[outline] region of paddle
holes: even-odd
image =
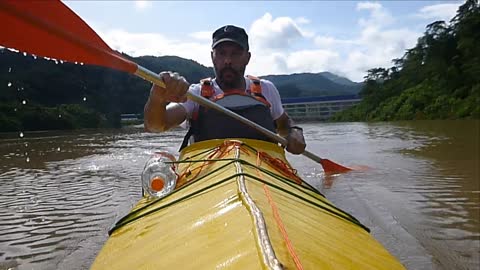
[[[106,67],[130,73],[149,81],[161,87],[165,87],[164,81],[157,74],[127,59],[122,55],[111,49],[83,20],[60,1],[34,1],[0,0],[0,22],[3,26],[0,35],[0,45],[37,55],[73,62],[78,62]],[[245,118],[203,97],[187,92],[187,98],[202,105],[216,110],[228,115],[241,122],[255,129],[284,146],[288,145],[286,139]],[[351,169],[319,157],[306,150],[302,154],[321,164],[325,172],[330,174],[347,172]]]

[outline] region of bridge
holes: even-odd
[[[307,97],[289,98],[283,98],[282,101],[284,109],[291,118],[295,120],[307,121],[312,120],[326,120],[333,116],[337,112],[341,111],[360,103],[361,97],[357,95],[340,95],[338,96]]]
[[[308,97],[286,98],[282,99],[283,106],[288,115],[293,119],[298,121],[321,120],[327,120],[338,112],[344,110],[357,104],[361,101],[361,97],[357,95],[340,95],[336,96]],[[140,114],[121,114],[121,122],[125,124],[143,122],[143,116]]]
[[[121,114],[120,119],[122,124],[128,124],[130,123],[135,124],[141,122],[143,122],[143,118],[141,114]]]

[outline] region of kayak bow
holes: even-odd
[[[404,269],[402,265],[368,233],[368,229],[352,216],[336,207],[315,189],[300,179],[286,160],[284,150],[276,144],[260,141],[243,139],[239,140],[213,140],[196,143],[184,149],[176,163],[179,176],[176,189],[164,198],[156,199],[143,198],[129,214],[118,221],[111,231],[111,235],[93,264],[92,269],[216,269],[220,268],[241,269]]]

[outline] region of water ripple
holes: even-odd
[[[461,130],[461,122],[453,122],[454,128],[438,128],[430,122],[402,123],[344,123],[340,124],[312,123],[303,125],[309,149],[341,164],[366,165],[374,169],[366,172],[356,172],[327,178],[320,167],[300,156],[287,156],[310,184],[320,189],[337,205],[353,214],[372,229],[372,234],[410,269],[479,269],[480,207],[478,176],[478,156],[464,157],[477,142],[471,139],[457,139],[449,133]],[[134,129],[118,131],[110,130],[75,132],[24,133],[24,138],[0,139],[0,255],[0,269],[87,269],[107,238],[107,232],[116,220],[128,212],[141,195],[140,174],[146,160],[155,151],[164,150],[176,153],[186,130],[177,130],[161,134],[153,134]],[[471,132],[463,132],[470,136]],[[471,129],[470,123],[466,127]]]

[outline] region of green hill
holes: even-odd
[[[324,72],[322,73],[303,73],[287,75],[274,75],[262,76],[262,78],[272,81],[278,89],[282,97],[299,97],[322,96],[345,95],[356,94],[361,90],[362,84],[352,82],[345,78],[340,77],[328,72]]]
[[[141,113],[149,93],[150,83],[132,75],[101,67],[89,66],[37,58],[5,49],[0,49],[0,131],[87,128],[120,126],[119,117],[121,113]],[[343,93],[349,89],[356,88],[335,83],[319,74],[295,74],[279,76],[266,76],[278,86],[283,97],[334,95]],[[159,57],[151,56],[131,57],[124,55],[141,65],[155,72],[169,70],[178,72],[187,78],[188,82],[197,82],[203,78],[215,76],[212,67],[206,67],[194,61],[174,56],[165,56]]]
[[[320,72],[322,73],[318,73],[318,74],[323,76],[328,79],[338,84],[352,86],[356,86],[360,88],[361,88],[362,84],[360,83],[354,82],[344,77],[339,76],[335,74],[328,72]]]

